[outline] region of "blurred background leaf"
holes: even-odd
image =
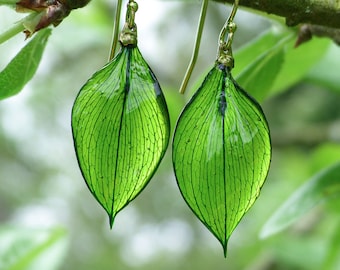
[[[59,268],[66,253],[67,243],[67,235],[65,230],[61,228],[41,229],[41,230],[16,227],[3,226],[0,230],[0,268],[5,270],[23,270],[46,269],[50,270]]]
[[[340,164],[338,163],[325,169],[318,173],[299,188],[276,210],[264,226],[261,232],[261,237],[267,237],[283,230],[300,218],[314,207],[321,203],[325,203],[330,200],[340,198]]]
[[[290,41],[285,44],[285,65],[282,66],[282,69],[274,84],[270,90],[272,94],[276,94],[285,90],[292,86],[296,83],[305,78],[310,69],[314,67],[322,58],[326,53],[329,47],[330,47],[331,41],[327,39],[314,39],[313,42],[309,42],[299,46],[298,48],[294,48],[295,39]]]
[[[20,50],[20,51],[11,61],[6,67],[5,69],[0,72],[0,100],[14,95],[18,93],[28,82],[34,75],[37,69],[39,64],[45,47],[48,40],[48,38],[51,33],[51,29],[45,29],[38,32],[27,45]]]
[[[267,96],[270,89],[276,78],[279,74],[281,69],[284,58],[284,54],[282,46],[273,46],[260,55],[256,60],[249,61],[248,66],[243,69],[236,78],[238,83],[248,91],[254,98],[260,102]],[[253,51],[253,46],[249,46],[249,51]]]
[[[338,66],[337,65],[340,58],[340,53],[339,46],[332,43],[328,50],[325,50],[326,52],[324,57],[310,70],[306,76],[306,80],[310,81],[312,83],[318,84],[328,88],[335,91],[340,91],[339,82],[339,74],[338,70],[330,67]]]

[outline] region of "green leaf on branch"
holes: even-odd
[[[272,47],[274,49],[268,50],[249,65],[241,72],[237,78],[238,83],[243,87],[248,90],[253,97],[259,101],[262,101],[268,94],[275,80],[281,69],[284,58],[284,55],[282,47]]]
[[[276,94],[286,90],[306,77],[309,72],[324,56],[331,44],[331,40],[325,39],[316,38],[308,42],[303,44],[297,48],[294,48],[294,41],[292,40],[285,45],[285,53],[284,62],[282,66],[281,70],[276,79],[270,90],[270,94]]]
[[[340,53],[339,46],[332,43],[324,58],[318,63],[313,67],[307,75],[306,78],[310,82],[318,84],[333,90],[333,91],[340,92],[340,86],[339,65]]]
[[[235,67],[232,72],[241,86],[248,90],[250,94],[254,96],[257,100],[261,101],[268,96],[277,94],[288,89],[295,84],[304,79],[308,76],[310,70],[323,58],[331,43],[328,39],[315,39],[294,49],[294,44],[296,36],[292,31],[285,28],[273,27],[235,52]],[[321,78],[320,74],[317,78]]]
[[[235,66],[233,69],[233,73],[236,79],[243,70],[248,69],[249,65],[256,61],[257,62],[265,56],[268,51],[275,50],[279,47],[283,47],[286,42],[293,39],[292,32],[287,30],[286,28],[278,27],[275,26],[266,31],[256,38],[252,40],[248,43],[239,49],[234,53],[235,62]]]
[[[336,164],[325,169],[318,173],[304,184],[289,197],[269,219],[264,226],[261,232],[261,237],[267,237],[283,230],[293,223],[310,210],[317,205],[323,202],[326,202],[332,199],[340,198],[340,163],[336,163]]]
[[[51,29],[44,29],[36,34],[30,42],[24,47],[21,50],[11,61],[0,74],[0,99],[4,99],[10,97],[19,93],[22,89],[27,83],[34,75],[38,67],[44,50],[49,37],[51,33]]]
[[[237,51],[236,50],[235,57],[236,64],[233,72],[239,84],[246,89],[254,97],[259,101],[261,101],[267,97],[271,89],[274,82],[281,70],[285,55],[284,51],[284,47],[287,41],[292,40],[293,36],[292,33],[284,28],[273,27]]]

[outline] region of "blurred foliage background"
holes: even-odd
[[[282,87],[273,85],[269,93],[265,88],[260,99],[271,129],[273,149],[272,163],[268,178],[256,203],[240,223],[230,240],[227,259],[223,258],[222,248],[218,242],[194,216],[181,198],[172,169],[170,148],[158,171],[141,195],[118,215],[111,231],[106,214],[87,189],[79,170],[74,151],[70,125],[71,106],[80,88],[92,74],[106,63],[110,50],[115,2],[96,0],[83,9],[73,11],[52,33],[37,74],[18,95],[0,102],[0,269],[149,269],[197,269],[244,269],[251,270],[280,269],[340,269],[339,200],[335,199],[316,206],[283,231],[263,239],[258,237],[266,221],[291,194],[317,172],[340,161],[340,82],[339,69],[340,49],[326,39],[315,39],[293,51],[293,42],[286,42],[283,52],[292,52],[290,57],[284,57]],[[136,18],[139,34],[139,48],[160,81],[170,109],[173,130],[179,113],[215,60],[218,34],[228,14],[229,7],[214,3],[210,3],[199,59],[192,79],[191,88],[184,97],[177,92],[191,54],[200,6],[196,1],[183,2],[150,0],[140,2]],[[239,74],[237,52],[269,29],[288,32],[295,36],[296,29],[287,29],[279,19],[241,9],[236,16],[238,27],[235,37],[235,74]],[[0,46],[0,70],[4,67],[25,43],[23,33]],[[6,7],[0,7],[0,32],[23,16]],[[274,75],[268,72],[254,78],[253,83],[260,85]],[[294,61],[294,53],[314,61]],[[251,93],[252,84],[243,85],[241,74],[239,83]]]

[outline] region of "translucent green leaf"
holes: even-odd
[[[167,107],[162,91],[154,75],[137,48],[138,47],[123,47],[120,53],[110,62],[90,78],[80,91],[75,101],[72,112],[72,127],[77,157],[84,178],[90,190],[109,215],[111,227],[117,213],[139,194],[149,181],[155,172],[168,146],[170,125]]]
[[[51,33],[51,29],[45,29],[38,32],[28,44],[24,47],[21,50],[11,61],[0,74],[0,100],[17,94],[34,75],[38,67],[45,47],[48,39]]]
[[[47,269],[51,270],[58,269],[64,258],[67,247],[67,235],[64,229],[58,228],[39,230],[34,229],[11,227],[2,227],[0,230],[0,269],[13,270],[24,270]]]
[[[267,237],[281,231],[286,228],[306,213],[315,206],[328,200],[340,197],[340,162],[334,165],[325,169],[317,174],[309,180],[291,195],[268,220],[261,231],[261,237]]]
[[[253,204],[258,196],[268,172],[271,155],[271,150],[269,130],[265,117],[259,104],[237,85],[227,68],[222,65],[216,65],[209,73],[201,86],[184,109],[177,123],[173,143],[173,162],[177,181],[183,197],[194,213],[217,238],[223,246],[225,254],[229,237],[241,219]]]

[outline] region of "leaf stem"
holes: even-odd
[[[4,32],[0,34],[0,44],[1,44],[10,39],[14,36],[23,31],[24,31],[25,28],[21,21],[20,23],[16,23],[15,25]]]
[[[313,0],[288,0],[284,1],[280,0],[275,0],[271,1],[265,0],[242,0],[240,4],[244,7],[252,8],[252,9],[272,14],[286,18],[286,22],[288,26],[293,26],[297,25],[301,23],[309,23],[315,25],[321,25],[330,27],[335,28],[340,28],[339,12],[340,6],[339,1]],[[212,0],[214,1],[224,3],[234,3],[234,0]]]
[[[6,5],[15,6],[18,1],[19,0],[0,0],[0,5]]]
[[[193,70],[196,63],[199,51],[200,43],[204,25],[207,10],[208,4],[208,0],[203,0],[201,11],[199,19],[199,25],[197,31],[196,37],[193,54],[188,67],[180,88],[179,92],[183,95],[186,89]]]
[[[35,12],[27,16],[13,25],[13,26],[4,32],[0,34],[0,44],[1,44],[10,39],[13,37],[26,29],[26,24],[33,21],[38,16],[40,16],[40,14]]]

